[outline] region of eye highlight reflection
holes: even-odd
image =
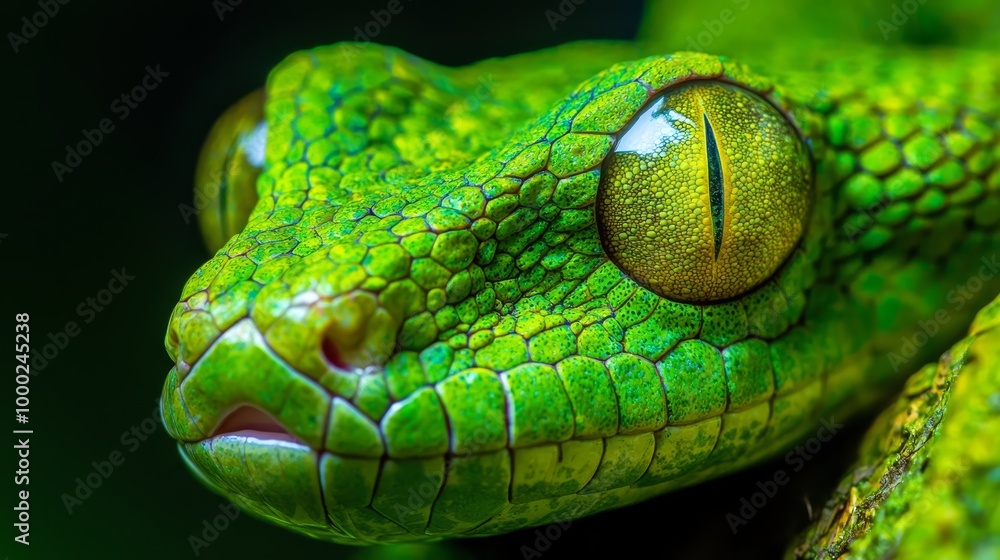
[[[611,154],[605,159],[597,202],[597,215],[603,243],[610,258],[637,282],[660,295],[674,300],[701,302],[729,299],[750,291],[772,275],[792,251],[803,233],[812,199],[811,163],[803,142],[786,118],[772,105],[752,92],[728,83],[697,80],[666,91],[643,109],[623,132]]]
[[[639,155],[646,155],[655,154],[661,147],[664,142],[683,142],[698,132],[696,123],[672,109],[663,110],[663,105],[666,97],[659,97],[654,103],[649,110],[643,112],[621,138],[618,143],[615,151],[626,152],[633,152]]]

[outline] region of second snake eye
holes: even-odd
[[[602,242],[611,260],[637,282],[664,297],[680,301],[708,302],[734,298],[751,290],[771,276],[794,249],[804,231],[812,198],[811,162],[803,142],[791,124],[774,106],[750,91],[725,82],[692,81],[665,91],[646,106],[620,134],[615,148],[603,164],[596,211]]]

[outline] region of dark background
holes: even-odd
[[[212,2],[91,2],[71,0],[15,53],[8,42],[3,45],[4,149],[0,263],[3,273],[3,316],[13,338],[13,313],[29,313],[33,356],[72,320],[80,329],[48,364],[34,363],[31,387],[30,548],[13,543],[15,491],[10,484],[17,457],[6,442],[2,463],[7,484],[0,500],[4,530],[0,555],[11,558],[98,557],[191,558],[190,535],[202,535],[203,521],[217,516],[222,499],[200,486],[183,465],[173,443],[157,423],[148,440],[126,445],[122,434],[149,421],[170,363],[162,345],[167,319],[185,280],[206,258],[195,221],[187,224],[177,206],[191,203],[192,176],[200,144],[215,118],[231,103],[262,84],[269,69],[294,50],[350,39],[387,1],[331,2],[244,2],[219,16]],[[808,522],[806,500],[816,510],[849,461],[859,429],[837,436],[735,536],[724,518],[786,463],[780,461],[629,508],[573,522],[541,556],[548,559],[602,552],[619,555],[650,548],[663,558],[778,557],[791,536]],[[588,0],[553,31],[544,10],[558,8],[558,0],[473,4],[403,0],[405,8],[375,39],[444,64],[457,65],[580,39],[633,38],[641,16],[641,2]],[[199,554],[205,558],[349,555],[358,551],[319,543],[241,515]],[[524,558],[522,547],[536,547],[534,528],[499,537],[455,542],[450,547],[486,558]],[[71,172],[58,181],[51,165],[104,118],[111,118],[116,128]],[[115,99],[141,82],[148,64],[170,74],[124,121],[110,107]],[[116,450],[125,460],[69,514],[62,499]],[[122,266],[135,279],[88,323],[76,308],[99,292]],[[40,11],[36,1],[5,1],[0,14],[0,30],[21,33],[21,18]],[[3,414],[13,414],[13,374],[0,401]],[[17,426],[11,418],[1,423],[7,430]]]

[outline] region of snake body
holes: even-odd
[[[248,512],[304,534],[340,543],[363,544],[491,535],[621,507],[722,475],[784,452],[793,443],[872,405],[964,334],[976,312],[997,294],[996,257],[1000,244],[999,58],[984,52],[860,48],[820,54],[787,52],[752,64],[695,52],[649,53],[632,44],[572,43],[561,47],[449,69],[386,46],[339,44],[292,54],[271,72],[265,92],[266,157],[256,182],[257,202],[245,223],[187,283],[169,322],[166,345],[174,365],[165,381],[162,409],[166,426],[198,478]],[[775,261],[772,275],[732,296],[711,301],[673,297],[630,276],[609,253],[597,207],[613,150],[639,113],[666,92],[693,82],[729,83],[764,100],[789,122],[809,162],[808,213],[785,258],[757,254]],[[770,189],[793,164],[775,159],[778,172],[756,173],[762,141],[750,134],[718,140],[729,170],[747,169],[739,189],[754,189],[763,239],[782,225],[765,219],[792,202]],[[218,433],[224,417],[244,406],[267,414],[288,434]],[[667,197],[667,210],[688,208],[688,199]]]

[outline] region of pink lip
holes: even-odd
[[[222,420],[212,434],[211,439],[225,436],[248,437],[263,440],[269,440],[286,441],[296,443],[303,443],[272,417],[254,406],[248,405],[242,405],[228,413]]]

